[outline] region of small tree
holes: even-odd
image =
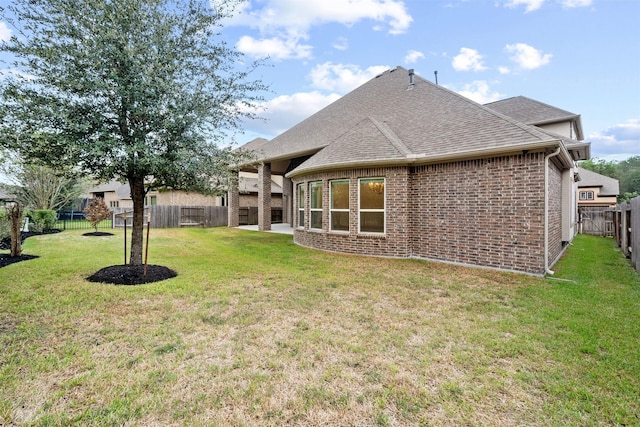
[[[21,225],[24,211],[24,207],[20,203],[15,203],[7,208],[7,214],[10,224],[10,232],[11,240],[10,257],[17,257],[22,254],[21,241]]]
[[[95,198],[90,201],[88,206],[84,209],[85,219],[91,223],[97,234],[98,228],[98,224],[102,221],[110,218],[112,213],[111,211],[102,198]]]

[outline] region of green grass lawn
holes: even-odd
[[[0,269],[0,425],[210,425],[214,426],[349,425],[407,426],[430,425],[640,425],[640,279],[611,240],[579,235],[555,269],[554,280],[412,260],[381,259],[319,252],[294,245],[290,236],[223,228],[195,229],[151,230],[149,262],[175,269],[179,277],[158,283],[128,287],[86,282],[85,278],[105,266],[123,263],[123,231],[111,237],[82,237],[82,230],[29,238],[23,245],[24,253],[40,257]]]

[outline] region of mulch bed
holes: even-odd
[[[30,255],[23,254],[17,257],[12,257],[8,254],[0,254],[0,268],[19,262],[33,259],[38,258],[38,256]],[[23,243],[28,237],[46,234],[58,233],[62,230],[55,229],[39,232],[21,232],[21,243]],[[0,250],[11,250],[11,241],[10,237],[8,237],[0,240]]]
[[[113,233],[105,232],[88,232],[83,234],[83,236],[85,236],[92,237],[90,236],[97,237],[107,236],[111,236],[115,235]]]
[[[87,281],[120,285],[136,285],[157,282],[178,276],[176,272],[164,266],[152,265],[147,265],[147,271],[145,276],[144,271],[144,266],[120,265],[116,265],[103,268],[87,278]],[[12,257],[8,254],[0,254],[0,268],[19,262],[38,258],[38,256],[23,254],[17,257]],[[21,240],[23,243],[26,238],[39,235],[57,233],[62,230],[47,230],[39,233],[33,232],[25,232],[21,233]],[[10,250],[11,246],[11,242],[10,238],[0,240],[0,250]],[[83,234],[83,236],[112,236],[112,233],[104,232],[91,232]]]
[[[169,279],[177,276],[176,272],[164,266],[152,265],[147,265],[147,274],[144,276],[144,266],[122,265],[114,265],[102,269],[87,278],[87,281],[120,285],[136,285],[150,283]]]

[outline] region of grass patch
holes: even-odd
[[[640,280],[611,240],[580,235],[555,268],[555,280],[416,261],[339,255],[302,248],[292,243],[290,236],[223,228],[193,229],[152,230],[149,262],[176,270],[177,278],[141,286],[121,287],[87,282],[85,278],[103,267],[122,263],[122,231],[109,238],[86,239],[77,230],[26,239],[23,252],[40,257],[0,269],[0,424],[55,425],[258,425],[638,425],[640,417]]]

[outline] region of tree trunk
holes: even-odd
[[[17,257],[22,254],[21,243],[21,225],[23,214],[23,206],[19,204],[14,204],[8,208],[8,216],[10,224],[10,234],[11,240],[10,257]]]
[[[144,199],[145,197],[144,178],[135,178],[129,180],[131,192],[131,196],[133,203],[133,222],[129,265],[142,265],[143,236],[144,226]]]

